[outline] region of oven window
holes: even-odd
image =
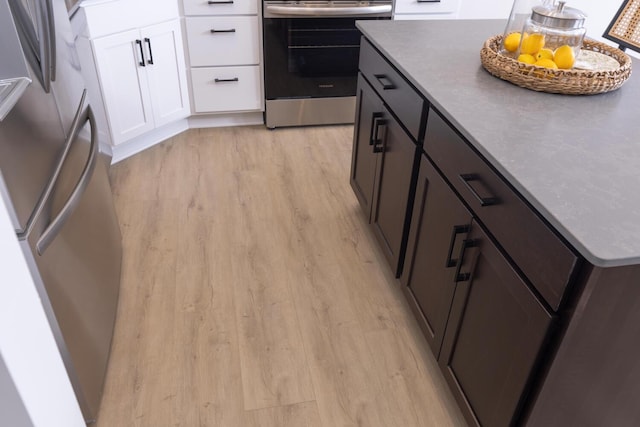
[[[355,26],[355,18],[266,18],[264,22],[264,54],[266,99],[289,98],[352,96],[356,94],[356,82],[358,69],[360,33]]]

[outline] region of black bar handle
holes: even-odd
[[[147,64],[153,65],[154,64],[153,59],[151,44],[151,42],[149,38],[144,38],[144,40],[147,44],[149,53],[149,60],[147,60]]]
[[[440,0],[417,0],[418,3],[439,3],[442,1]]]
[[[222,30],[211,29],[210,32],[210,33],[214,34],[215,33],[235,33],[237,29],[233,28],[232,29]]]
[[[235,2],[232,0],[217,0],[219,1],[212,0],[208,0],[208,2],[206,2],[210,5],[225,4],[232,4]]]
[[[215,83],[228,82],[238,82],[239,80],[239,78],[237,77],[233,77],[235,78],[223,79],[215,78],[214,81]]]
[[[372,119],[372,124],[371,128],[369,145],[374,146],[377,139],[379,122],[381,121],[383,117],[383,113],[381,112],[374,112],[372,115],[373,121]]]
[[[481,197],[471,184],[472,181],[481,181],[480,177],[475,174],[460,174],[459,176],[462,181],[467,188],[480,203],[482,207],[494,205],[498,204],[500,201],[500,199],[496,197]]]
[[[464,259],[465,254],[467,249],[472,247],[476,247],[480,244],[477,240],[473,239],[465,239],[462,243],[457,265],[454,276],[454,282],[462,282],[470,280],[472,274],[468,272],[466,273],[462,273],[460,272]]]
[[[396,87],[386,75],[382,74],[375,74],[374,76],[382,86],[383,91],[384,90],[388,90],[395,89]]]
[[[145,66],[144,49],[143,51],[142,41],[138,39],[135,40],[135,41],[139,48],[141,57],[141,61],[139,61],[139,65],[144,67]]]
[[[379,118],[374,118],[375,124],[373,136],[373,153],[380,153],[385,151],[386,133],[386,127],[387,121],[381,117]],[[380,128],[384,129],[384,134],[381,136]]]
[[[471,230],[469,225],[455,225],[452,230],[449,249],[445,265],[446,268],[454,267],[454,266],[458,265],[458,259],[452,259],[453,250],[454,250],[455,243],[459,234],[467,233]]]

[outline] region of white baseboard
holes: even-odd
[[[112,165],[138,153],[169,138],[189,129],[189,123],[186,118],[176,122],[170,123],[140,136],[112,147]]]
[[[220,127],[232,126],[255,125],[264,124],[263,112],[259,111],[257,112],[235,113],[200,115],[195,115],[188,118],[190,128],[197,128]]]
[[[149,132],[145,134],[119,144],[115,146],[101,147],[102,152],[112,155],[112,164],[119,162],[159,143],[188,129],[193,128],[223,127],[234,126],[257,125],[264,124],[263,112],[257,112],[236,113],[201,115],[195,115],[166,125]]]

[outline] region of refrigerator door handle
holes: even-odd
[[[44,11],[41,11],[42,33],[42,41],[43,61],[42,63],[43,73],[47,86],[50,86],[51,82],[56,80],[56,39],[54,15],[52,0],[43,0],[42,3],[45,9]]]
[[[57,216],[50,223],[42,233],[35,246],[36,250],[39,255],[43,254],[59,233],[66,222],[73,213],[79,203],[84,192],[92,176],[98,154],[97,127],[93,113],[90,107],[87,107],[80,118],[80,120],[74,120],[74,127],[70,136],[72,142],[76,138],[77,134],[84,123],[88,120],[91,128],[91,139],[90,152],[85,165],[78,182]],[[63,161],[59,167],[62,167]]]

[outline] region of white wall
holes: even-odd
[[[14,385],[8,384],[7,375],[0,376],[0,390],[7,391],[13,394],[17,390],[24,406],[14,406],[12,413],[5,412],[4,407],[0,417],[0,426],[9,426],[8,422],[23,420],[25,424],[11,427],[33,426],[38,427],[84,427],[85,424],[51,331],[34,284],[32,280],[2,198],[0,198],[0,355]],[[24,414],[25,408],[32,424],[26,421]],[[19,397],[14,395],[7,398],[12,399]]]

